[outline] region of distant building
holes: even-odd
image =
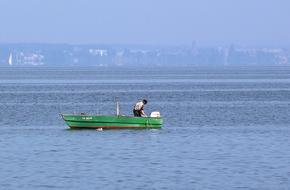
[[[104,49],[89,49],[89,53],[92,55],[97,56],[102,56],[100,57],[104,56],[108,56],[108,51]]]

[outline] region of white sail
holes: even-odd
[[[12,54],[11,52],[8,60],[8,63],[11,67],[12,65]]]

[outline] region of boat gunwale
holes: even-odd
[[[64,114],[63,113],[59,114],[63,117],[64,120],[64,116],[74,116],[87,117],[85,116],[94,117],[121,117],[134,118],[138,118],[147,119],[145,118],[152,119],[164,119],[161,117],[137,117],[133,116],[121,115],[95,115],[87,114],[83,115],[79,114]]]
[[[86,123],[111,123],[109,124],[117,123],[115,124],[119,123],[120,125],[120,123],[125,124],[135,124],[137,123],[127,122],[112,122],[104,121],[106,122],[102,121],[84,121],[86,120],[82,121],[70,120],[65,120],[64,118],[64,121],[71,122]],[[151,125],[155,125],[153,126],[158,125],[156,126],[163,125],[161,124],[157,123],[159,124],[151,123],[149,124]]]

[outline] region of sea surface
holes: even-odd
[[[171,189],[175,190],[200,189],[213,189],[290,190],[290,67],[282,66],[265,66],[261,67],[231,66],[193,67],[148,68],[102,67],[0,67],[0,190],[39,189],[77,190],[84,189],[106,189],[110,190],[127,189]],[[147,98],[148,102],[144,112],[160,111],[164,119],[164,127],[160,130],[69,130],[58,114],[63,113],[116,114],[114,98],[119,97],[122,115],[132,115],[132,106],[139,99]]]

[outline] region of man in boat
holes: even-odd
[[[147,100],[146,99],[142,99],[144,100],[139,101],[134,105],[133,112],[135,117],[147,117],[147,116],[144,111],[144,105],[147,104]]]

